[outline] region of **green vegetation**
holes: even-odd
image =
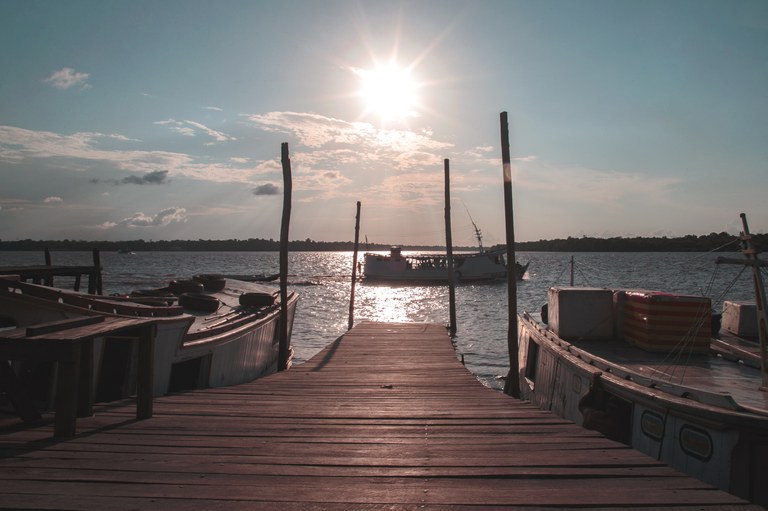
[[[533,241],[516,243],[516,251],[571,252],[703,252],[716,250],[733,251],[739,249],[736,236],[722,232],[698,236],[692,235],[676,238],[661,237],[607,238],[588,237]],[[279,242],[271,239],[188,240],[154,241],[137,240],[129,241],[91,241],[73,240],[41,241],[28,240],[0,241],[0,250],[13,251],[41,251],[47,248],[53,251],[89,251],[96,248],[103,252],[123,250],[138,251],[279,251]],[[289,251],[350,251],[354,249],[353,242],[324,242],[308,240],[289,242]],[[754,244],[761,250],[768,250],[768,234],[753,235]],[[389,244],[361,244],[360,250],[388,250]],[[442,246],[403,246],[407,250],[445,250]],[[472,249],[477,247],[456,247],[457,250]]]

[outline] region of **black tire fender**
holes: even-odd
[[[162,288],[158,288],[140,289],[131,291],[130,296],[149,297],[174,297],[167,286]]]
[[[213,312],[217,311],[220,305],[219,299],[215,297],[201,293],[189,292],[179,295],[179,305],[192,310],[207,312]]]
[[[275,301],[275,297],[272,293],[252,292],[247,292],[240,295],[239,300],[240,305],[244,307],[264,307],[273,305]]]
[[[169,284],[169,290],[174,294],[179,295],[185,293],[200,293],[205,289],[202,283],[196,282],[192,280],[172,280]]]
[[[220,275],[208,274],[200,274],[193,276],[193,281],[203,284],[205,291],[216,292],[223,290],[226,284],[226,279]]]

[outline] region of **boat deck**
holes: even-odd
[[[637,374],[674,384],[701,390],[711,394],[730,395],[735,402],[754,411],[768,415],[768,392],[759,390],[760,382],[760,369],[720,356],[705,354],[680,355],[650,352],[630,345],[621,340],[599,341],[582,341],[573,341],[573,345],[601,358],[616,363]]]
[[[152,419],[136,420],[132,401],[98,406],[93,417],[78,420],[79,435],[67,441],[53,441],[51,424],[25,429],[6,423],[0,431],[0,508],[26,508],[102,510],[143,509],[183,510],[196,509],[234,510],[405,509],[477,510],[518,507],[537,508],[565,507],[714,509],[761,509],[684,475],[651,458],[523,402],[482,386],[458,361],[445,328],[434,324],[361,323],[307,362],[292,369],[238,386],[194,391],[156,398]]]
[[[190,327],[190,333],[204,331],[227,322],[235,321],[239,318],[251,315],[253,311],[245,311],[240,307],[239,298],[242,293],[257,293],[278,295],[278,291],[274,286],[270,287],[262,284],[232,279],[227,279],[227,285],[223,290],[215,292],[205,292],[207,294],[220,300],[219,309],[214,312],[185,309],[185,313],[195,316],[196,320]],[[280,303],[278,298],[275,303]]]

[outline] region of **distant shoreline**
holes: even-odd
[[[515,250],[523,252],[699,252],[717,251],[730,252],[739,250],[738,238],[734,235],[723,232],[699,236],[691,235],[673,238],[664,237],[602,238],[587,237],[519,242],[515,243]],[[0,251],[42,251],[46,249],[53,251],[89,251],[96,249],[102,252],[131,251],[136,252],[159,251],[199,251],[214,252],[237,251],[276,251],[280,249],[278,241],[261,239],[232,240],[228,240],[114,241],[51,240],[34,240],[0,241]],[[353,251],[353,242],[328,242],[308,240],[289,242],[289,251],[302,252]],[[768,250],[768,234],[755,234],[752,241],[759,250]],[[367,244],[361,243],[359,249],[363,251],[389,251],[390,244]],[[445,251],[445,246],[400,245],[406,250]],[[477,250],[474,246],[454,247],[454,250]]]

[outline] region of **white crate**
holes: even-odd
[[[723,306],[722,323],[722,328],[734,334],[744,337],[758,337],[757,314],[756,303],[744,301],[739,302],[735,301],[725,301]]]
[[[570,340],[587,339],[610,339],[614,338],[613,293],[611,289],[580,287],[555,287],[549,289],[548,304],[549,327],[561,338]]]

